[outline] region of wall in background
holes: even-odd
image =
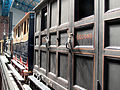
[[[13,27],[24,17],[25,13],[24,11],[19,10],[15,8],[13,8],[12,7],[11,12],[13,12]]]

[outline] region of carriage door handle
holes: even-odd
[[[47,45],[49,42],[48,36],[47,36],[44,38],[46,43],[46,48],[47,46]]]
[[[70,33],[66,44],[66,48],[70,50],[72,49],[72,44],[71,40],[73,35],[74,34]]]

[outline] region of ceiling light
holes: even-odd
[[[16,5],[18,6],[20,4],[17,3]]]

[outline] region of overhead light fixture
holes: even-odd
[[[15,4],[18,6],[19,4],[20,3]]]

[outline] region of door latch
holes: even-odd
[[[48,36],[44,37],[46,44],[46,48],[47,46],[47,45],[49,42]]]
[[[68,37],[68,39],[66,44],[66,48],[70,50],[72,49],[72,40],[73,34],[71,32]]]

